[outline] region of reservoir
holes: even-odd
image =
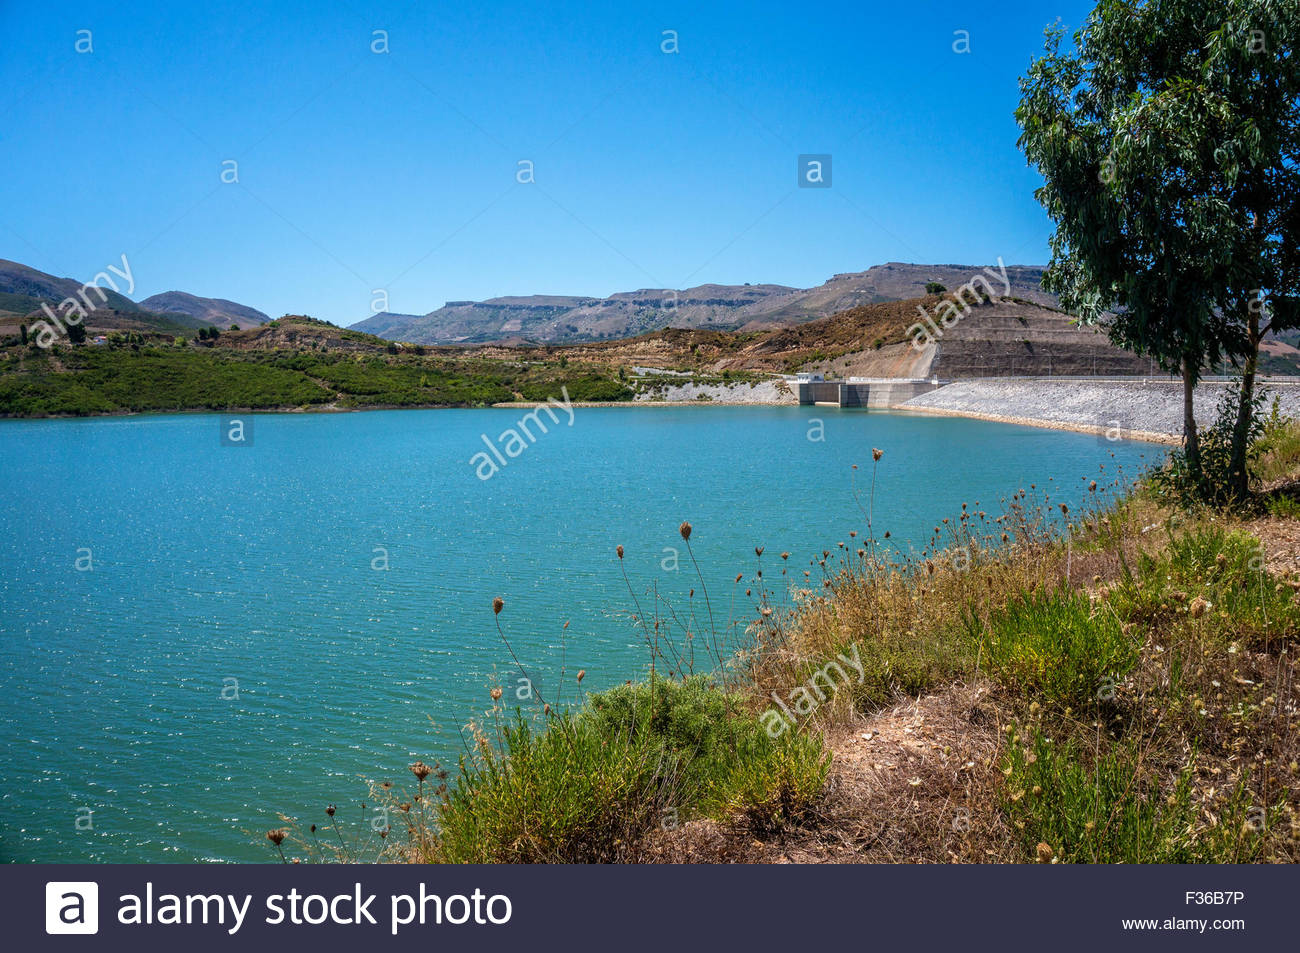
[[[520,676],[496,631],[497,620],[548,701],[557,696],[562,665],[570,701],[581,668],[586,692],[641,676],[649,664],[628,586],[649,613],[656,591],[680,611],[704,613],[696,589],[706,587],[719,625],[756,613],[744,590],[760,565],[771,589],[820,585],[822,553],[862,544],[876,448],[874,507],[875,532],[903,551],[923,547],[937,525],[968,507],[998,516],[1007,497],[1033,484],[1077,513],[1095,479],[1103,494],[1165,455],[1164,447],[984,421],[820,407],[575,407],[532,433],[525,449],[483,480],[469,461],[521,417],[518,409],[380,411],[348,414],[269,414],[244,417],[246,441],[231,442],[228,418],[203,414],[0,422],[0,707],[0,860],[8,862],[280,861],[264,835],[282,813],[324,825],[327,803],[356,824],[370,782],[408,783],[415,759],[454,768],[466,723],[485,716],[494,679],[512,693]],[[677,528],[688,522],[697,570]]]

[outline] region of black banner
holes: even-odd
[[[314,949],[367,950],[379,945],[455,943],[454,949],[502,949],[504,943],[546,949],[608,944],[621,951],[712,948],[758,950],[809,948],[851,942],[854,950],[895,944],[905,949],[1033,949],[1234,950],[1269,942],[1293,946],[1299,878],[1295,867],[854,867],[850,866],[728,867],[692,866],[557,867],[297,866],[41,866],[0,867],[6,943],[8,949],[283,950],[286,943],[310,942]]]

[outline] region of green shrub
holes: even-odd
[[[1231,451],[1241,394],[1241,380],[1233,379],[1217,403],[1215,421],[1208,427],[1199,430],[1200,472],[1196,474],[1191,470],[1183,447],[1174,449],[1166,466],[1152,473],[1152,484],[1159,494],[1168,501],[1185,507],[1206,504],[1221,506],[1233,502],[1231,475]],[[1267,395],[1262,387],[1254,391],[1251,400],[1251,423],[1247,433],[1248,469],[1253,472],[1270,419],[1261,412]],[[1275,405],[1272,421],[1275,429],[1281,426],[1282,421]]]
[[[1263,550],[1257,539],[1242,531],[1204,524],[1171,537],[1168,547],[1157,555],[1142,553],[1135,571],[1118,590],[1112,604],[1124,619],[1145,624],[1161,623],[1167,633],[1177,633],[1170,624],[1196,627],[1201,634],[1217,637],[1223,643],[1239,639],[1248,644],[1268,639],[1293,637],[1300,632],[1300,608],[1290,587],[1280,586],[1266,573]]]
[[[1279,495],[1268,498],[1265,504],[1266,511],[1269,515],[1279,518],[1293,520],[1300,519],[1300,500],[1290,496]]]
[[[979,641],[981,658],[996,675],[1020,690],[1035,694],[1043,704],[1083,707],[1095,699],[1101,686],[1128,673],[1137,658],[1137,644],[1124,630],[1122,621],[1103,604],[1094,608],[1088,595],[1063,588],[1053,591],[1036,591],[1012,598],[1005,606],[992,612],[986,626],[968,615],[968,629]]]
[[[1244,780],[1231,792],[1215,823],[1202,826],[1192,797],[1195,774],[1194,764],[1187,764],[1164,790],[1150,772],[1144,770],[1141,752],[1134,742],[1126,742],[1098,756],[1093,764],[1073,743],[1056,744],[1035,730],[1028,745],[1011,744],[1005,771],[1007,777],[1002,807],[1019,836],[1029,859],[1087,863],[1236,863],[1252,861],[1263,845],[1264,816],[1251,812]],[[1041,843],[1051,848],[1051,855],[1039,853]]]
[[[763,826],[780,825],[800,815],[821,789],[830,763],[819,739],[791,732],[772,741],[738,699],[699,676],[680,683],[658,679],[591,696],[583,710],[552,718],[540,733],[519,713],[499,730],[498,745],[483,744],[477,757],[462,760],[457,780],[444,794],[429,857],[450,862],[595,862],[627,859],[648,832],[697,817],[730,818],[739,815]]]

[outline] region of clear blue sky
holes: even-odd
[[[387,289],[391,310],[421,314],[450,300],[537,293],[605,294],[637,288],[768,281],[803,287],[886,261],[1043,263],[1050,224],[1031,196],[1038,179],[1016,148],[1017,78],[1042,47],[1042,30],[1057,17],[1075,28],[1092,5],[1086,2],[732,3],[362,3],[276,0],[254,3],[37,3],[0,0],[0,149],[0,256],[82,281],[127,254],[137,280],[136,299],[174,289],[350,324],[369,315],[373,289]],[[831,189],[795,189],[800,153],[832,154]],[[371,53],[373,30],[388,30],[389,54]],[[534,162],[535,183],[516,183],[519,160]],[[221,183],[222,161],[237,161],[239,184]],[[661,52],[665,29],[678,31],[679,54]],[[91,30],[92,53],[76,53],[77,30]],[[969,31],[969,54],[953,52],[957,30]]]

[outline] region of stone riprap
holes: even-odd
[[[986,379],[954,382],[897,406],[907,409],[1002,420],[1094,432],[1118,430],[1128,434],[1180,436],[1182,432],[1182,387],[1178,381],[1164,379],[1100,380],[1028,379]],[[1199,386],[1193,399],[1198,423],[1211,423],[1226,382],[1205,382]],[[1300,382],[1265,382],[1270,398],[1278,396],[1282,413],[1300,417]]]

